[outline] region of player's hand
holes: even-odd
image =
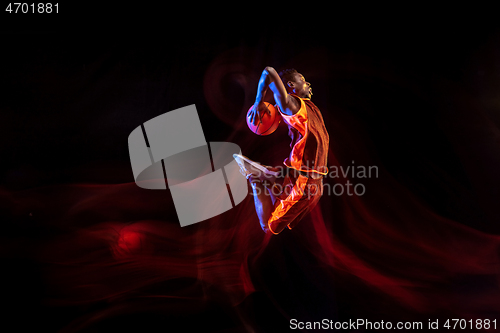
[[[266,112],[270,115],[271,113],[268,109],[266,104],[263,102],[258,102],[260,103],[255,103],[249,115],[250,117],[250,121],[253,125],[257,125],[261,120],[262,115]]]

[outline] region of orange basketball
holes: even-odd
[[[261,114],[260,121],[255,125],[250,122],[251,111],[253,107],[253,104],[248,111],[246,117],[247,124],[251,131],[259,135],[268,135],[274,132],[277,128],[281,120],[281,116],[276,108],[272,105],[270,103],[264,102],[270,112],[270,115],[268,112],[264,112]]]

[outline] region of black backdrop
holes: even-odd
[[[499,136],[500,35],[496,23],[481,16],[452,19],[446,15],[412,18],[406,15],[343,15],[341,10],[320,14],[319,9],[302,13],[285,11],[271,19],[259,14],[247,20],[188,15],[183,19],[171,12],[100,11],[73,9],[55,18],[3,14],[0,120],[2,162],[0,166],[4,295],[4,321],[25,329],[112,331],[119,329],[176,331],[173,324],[209,331],[287,331],[290,318],[309,321],[367,318],[375,320],[433,320],[437,318],[494,319],[498,312],[498,264]],[[161,195],[134,189],[126,138],[135,127],[160,114],[195,103],[208,141],[228,141],[237,143],[248,157],[278,166],[287,153],[288,139],[283,125],[270,137],[257,137],[246,129],[242,116],[253,100],[260,72],[267,64],[278,69],[295,66],[313,85],[315,102],[322,111],[331,138],[330,165],[377,165],[380,177],[366,181],[367,194],[359,201],[353,198],[324,196],[317,212],[306,218],[295,232],[286,230],[249,254],[248,275],[254,288],[236,301],[225,299],[227,291],[194,290],[193,302],[179,304],[164,295],[193,296],[190,292],[177,292],[204,279],[186,273],[164,278],[164,285],[141,277],[141,269],[112,274],[93,271],[97,277],[79,280],[56,266],[77,265],[77,276],[100,263],[99,252],[85,253],[88,240],[70,241],[101,223],[124,225],[139,221],[160,221],[154,228],[162,229],[162,221],[170,220],[169,228],[176,228],[176,214]],[[255,224],[253,231],[260,238],[250,196],[237,215],[223,215],[220,220],[235,219],[230,228],[235,234],[239,223]],[[305,236],[319,222],[337,239],[326,245],[326,239]],[[152,255],[141,245],[142,259],[119,259],[144,263],[161,247],[169,258],[168,231]],[[113,293],[116,279],[143,281]],[[140,303],[137,295],[156,296],[157,303]],[[86,298],[73,291],[81,287],[99,296]],[[353,266],[367,263],[366,273]],[[326,248],[343,255],[330,257]],[[208,237],[219,237],[206,230],[201,230]],[[198,233],[203,227],[193,226],[190,231]],[[412,252],[413,245],[426,250]]]

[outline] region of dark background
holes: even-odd
[[[488,11],[460,15],[398,11],[393,15],[386,11],[362,13],[339,8],[282,10],[272,16],[266,11],[244,18],[236,14],[217,16],[173,9],[89,8],[60,6],[63,11],[58,17],[2,13],[1,97],[0,106],[0,184],[4,198],[45,186],[68,184],[118,184],[134,182],[129,162],[127,140],[129,133],[142,123],[158,115],[191,104],[196,104],[207,141],[230,141],[239,144],[245,155],[277,164],[286,156],[288,140],[282,126],[274,136],[258,138],[241,125],[242,115],[255,95],[257,79],[265,66],[297,68],[314,87],[313,101],[321,108],[330,136],[332,153],[342,166],[354,161],[376,166],[402,190],[431,212],[477,231],[497,236],[499,216],[500,116],[500,25],[487,17]],[[278,274],[293,284],[274,296],[279,306],[261,291],[250,295],[241,307],[247,324],[240,323],[228,305],[200,310],[185,309],[174,315],[148,313],[95,324],[95,331],[138,328],[149,332],[169,321],[214,321],[200,327],[210,331],[284,331],[288,324],[279,308],[308,320],[362,318],[424,319],[447,313],[445,308],[428,313],[416,311],[380,312],[379,304],[395,307],[389,296],[376,294],[363,283],[340,274],[335,282],[314,273],[314,258],[290,245],[293,235],[274,241],[266,251],[284,248],[288,251],[257,263],[258,282],[271,290]],[[5,199],[2,206],[4,277],[4,302],[9,309],[3,320],[23,328],[59,330],[75,319],[106,305],[99,304],[81,308],[49,306],[43,303],[48,294],[38,261],[32,254],[33,244],[61,233],[57,226],[29,220],[30,207]],[[475,294],[481,284],[498,291],[495,274],[466,275],[441,287],[455,293]],[[465,304],[463,312],[482,319],[488,313],[498,314],[498,308],[475,308],[468,311]],[[323,200],[322,208],[339,209],[343,202]],[[348,227],[332,219],[337,234],[349,233]],[[404,207],[377,207],[383,211],[404,211]],[[301,290],[296,299],[288,300],[290,290]],[[275,263],[281,259],[288,264],[285,270]],[[275,154],[271,149],[273,143],[279,148]],[[340,287],[349,280],[350,289]]]

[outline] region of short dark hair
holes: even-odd
[[[297,70],[293,68],[289,69],[285,69],[279,72],[279,75],[285,87],[288,88],[287,83],[289,81],[295,81],[295,74],[298,74]]]

